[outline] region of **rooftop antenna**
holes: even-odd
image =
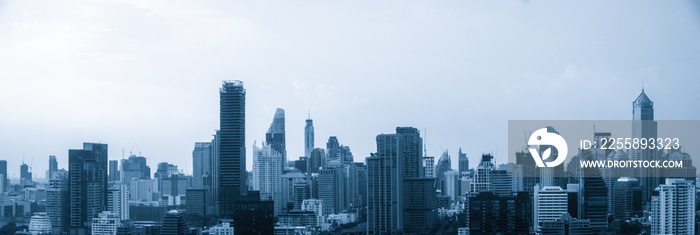
[[[308,119],[311,119],[310,114],[310,110],[308,110]]]

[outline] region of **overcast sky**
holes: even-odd
[[[155,172],[156,163],[168,161],[191,173],[193,142],[210,141],[219,124],[219,89],[222,80],[243,80],[247,91],[246,123],[247,169],[251,170],[253,141],[261,142],[278,106],[286,111],[287,150],[290,161],[303,154],[303,127],[309,110],[316,126],[316,146],[324,146],[329,136],[337,136],[341,144],[349,146],[358,162],[376,150],[375,137],[381,133],[394,133],[396,126],[413,126],[427,132],[427,155],[437,156],[448,148],[455,166],[458,147],[467,152],[473,168],[483,152],[494,152],[500,164],[507,160],[507,119],[632,119],[632,102],[643,87],[655,103],[656,119],[700,120],[698,108],[700,81],[700,4],[689,1],[546,1],[412,1],[390,2],[364,1],[113,1],[0,1],[0,158],[8,161],[9,177],[18,177],[21,160],[32,164],[35,178],[44,177],[49,155],[57,155],[60,169],[67,167],[67,149],[81,148],[84,141],[109,143],[109,159],[121,159],[123,149],[127,158],[135,142]]]

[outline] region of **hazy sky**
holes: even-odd
[[[316,126],[316,146],[324,146],[329,136],[334,135],[352,150],[357,162],[376,150],[375,137],[381,133],[394,133],[396,126],[413,126],[426,131],[428,155],[436,156],[448,148],[456,168],[456,151],[461,146],[475,167],[482,152],[494,152],[501,163],[507,159],[507,119],[631,119],[631,105],[643,86],[655,104],[656,119],[700,119],[698,108],[700,81],[700,4],[689,1],[546,1],[456,1],[450,2],[412,1],[390,2],[364,1],[113,1],[0,1],[0,159],[8,160],[9,177],[19,177],[19,166],[23,160],[32,165],[35,178],[44,177],[49,154],[58,156],[59,168],[66,168],[68,149],[81,148],[84,141],[109,143],[109,159],[121,159],[123,149],[127,157],[135,142],[155,172],[156,163],[168,161],[191,173],[193,142],[210,140],[218,125],[219,88],[222,80],[243,80],[247,91],[247,169],[251,171],[252,141],[261,142],[278,106],[286,110],[287,151],[290,160],[303,154],[303,127],[309,110]]]

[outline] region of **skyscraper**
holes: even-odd
[[[444,173],[450,170],[451,170],[451,160],[447,150],[445,150],[441,155],[438,161],[437,165],[435,169],[435,176],[437,180],[436,183],[436,188],[441,191],[444,196],[445,194],[445,178]]]
[[[204,185],[203,176],[211,174],[210,173],[211,166],[212,142],[197,142],[192,153],[193,163],[193,177],[192,186],[200,186]]]
[[[340,144],[336,136],[330,136],[328,141],[326,145],[326,157],[324,167],[331,161],[337,161],[342,164],[349,164],[354,161],[353,156],[348,146],[344,146]]]
[[[463,153],[461,148],[459,148],[458,155],[459,167],[458,169],[460,173],[469,170],[469,160],[467,157],[466,153]]]
[[[642,139],[643,138],[657,138],[657,123],[654,119],[654,110],[653,103],[643,90],[633,103],[632,138]],[[643,203],[649,203],[653,192],[660,182],[659,181],[660,174],[658,168],[637,168],[640,184],[643,189]],[[656,160],[658,157],[655,149],[633,149],[630,160]]]
[[[274,201],[274,209],[276,215],[282,211],[281,197],[281,180],[283,157],[281,153],[273,149],[271,145],[263,143],[264,147],[260,148],[254,145],[253,148],[253,189],[260,192],[260,199],[266,201]]]
[[[324,204],[323,211],[325,215],[339,213],[345,210],[345,180],[343,170],[340,166],[332,166],[325,168],[319,170],[319,174],[317,179],[318,189],[318,198],[322,200]]]
[[[314,132],[313,121],[310,117],[306,120],[305,133],[305,156],[310,157],[311,153],[314,148]]]
[[[120,175],[118,165],[118,161],[116,160],[110,160],[109,163],[109,175],[108,177],[110,182],[120,181]]]
[[[147,164],[147,159],[142,156],[138,156],[132,155],[127,159],[121,159],[121,179],[123,183],[128,184],[133,179],[150,179],[151,177],[150,171],[151,172],[150,168]]]
[[[219,145],[218,152],[218,163],[217,182],[219,207],[220,215],[225,218],[233,217],[235,213],[235,206],[236,198],[242,194],[247,194],[246,177],[247,174],[245,161],[246,157],[245,140],[245,98],[246,90],[244,89],[242,81],[224,81],[220,90],[220,128],[217,136]]]
[[[277,108],[274,115],[273,121],[270,126],[266,135],[266,143],[270,145],[272,149],[278,152],[282,155],[282,161],[281,170],[287,165],[286,148],[285,120],[285,113],[284,109]]]
[[[367,232],[373,234],[390,233],[400,229],[416,229],[416,227],[408,226],[404,223],[411,221],[417,223],[428,223],[433,213],[434,197],[426,195],[412,195],[410,194],[421,192],[425,193],[434,192],[434,187],[429,185],[433,179],[429,178],[419,178],[422,174],[422,142],[417,129],[409,127],[397,127],[397,134],[381,134],[376,137],[377,145],[377,153],[367,159],[367,205],[368,215]],[[408,205],[409,200],[413,205]],[[419,232],[411,231],[406,232]]]
[[[98,214],[106,209],[107,194],[106,191],[107,184],[106,179],[106,160],[104,166],[99,165],[97,157],[101,154],[95,154],[92,150],[84,149],[71,149],[69,152],[69,180],[70,202],[70,228],[71,234],[87,234],[90,223]]]
[[[29,185],[33,184],[32,179],[32,175],[30,171],[29,173],[29,167],[27,164],[23,163],[20,166],[20,184],[23,185]]]
[[[70,200],[69,181],[65,174],[56,174],[53,178],[49,179],[49,184],[47,188],[46,208],[47,214],[51,221],[53,231],[51,232],[54,234],[68,232],[70,225]]]
[[[98,181],[103,182],[101,183],[103,195],[103,199],[102,206],[106,205],[107,201],[107,194],[106,194],[108,187],[108,145],[100,143],[89,143],[85,142],[87,143],[83,143],[83,149],[91,151],[93,158],[96,162],[96,171],[95,173]]]
[[[621,177],[614,183],[614,194],[612,202],[613,205],[611,214],[613,215],[615,219],[621,220],[625,220],[636,217],[641,217],[643,212],[642,207],[641,195],[642,191],[641,187],[639,187],[639,182],[636,178],[628,177]]]
[[[608,206],[608,191],[605,183],[598,168],[583,168],[583,175],[580,180],[580,195],[581,201],[578,203],[582,206],[579,211],[580,214],[579,219],[589,219],[592,232],[597,233],[606,229],[608,224],[607,212]]]
[[[9,185],[7,181],[7,176],[8,178],[7,171],[7,161],[5,160],[0,160],[0,185],[4,187],[0,188],[0,193],[3,193],[8,191]]]
[[[303,200],[310,199],[311,187],[311,179],[308,175],[301,172],[297,170],[293,170],[281,176],[282,177],[281,190],[281,204],[285,210],[291,207],[291,209],[300,210]]]
[[[107,207],[106,211],[109,211],[119,216],[121,220],[129,220],[129,196],[130,194],[128,190],[126,185],[120,184],[108,189],[108,198]]]
[[[54,173],[58,170],[58,166],[56,158],[57,157],[52,155],[50,156],[49,157],[49,168],[46,177],[48,178],[46,179],[51,179]]]
[[[423,156],[423,161],[424,177],[429,178],[435,178],[435,174],[434,157],[426,156],[424,158]]]
[[[539,232],[542,226],[543,222],[551,221],[555,221],[560,218],[563,214],[567,213],[567,192],[558,186],[545,186],[540,189],[539,186],[534,186],[534,198],[533,196],[534,203],[533,207],[534,225],[535,231]]]
[[[481,192],[492,191],[492,174],[495,169],[492,159],[494,157],[490,154],[483,154],[480,162],[477,169],[475,177],[475,181],[473,185],[473,192]]]
[[[689,180],[679,179],[666,179],[665,184],[661,184],[655,190],[659,196],[652,196],[651,207],[652,211],[651,222],[651,234],[691,234],[695,233],[695,182]]]
[[[307,171],[309,174],[314,173],[318,173],[319,168],[323,166],[325,166],[325,150],[321,148],[314,148],[311,152],[311,154],[307,160]]]

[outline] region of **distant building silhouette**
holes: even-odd
[[[306,118],[305,135],[305,156],[310,158],[311,154],[311,153],[314,148],[314,142],[315,142],[313,121],[310,117],[310,115],[307,120]]]
[[[120,181],[120,175],[119,171],[118,162],[117,160],[110,160],[109,163],[109,169],[108,180],[109,182],[113,182]]]
[[[463,153],[461,148],[459,148],[458,155],[459,167],[458,169],[460,173],[469,170],[469,160],[466,153]]]
[[[50,155],[49,158],[49,168],[47,172],[46,178],[50,180],[53,176],[58,170],[58,165],[57,161],[56,156]]]
[[[193,163],[193,177],[192,186],[201,186],[205,185],[204,176],[211,174],[211,163],[212,147],[213,147],[211,142],[196,142],[194,149],[192,153]]]
[[[142,156],[138,156],[132,155],[127,159],[121,159],[121,179],[123,183],[128,184],[130,183],[132,179],[151,179],[151,170],[147,163],[147,159]]]

